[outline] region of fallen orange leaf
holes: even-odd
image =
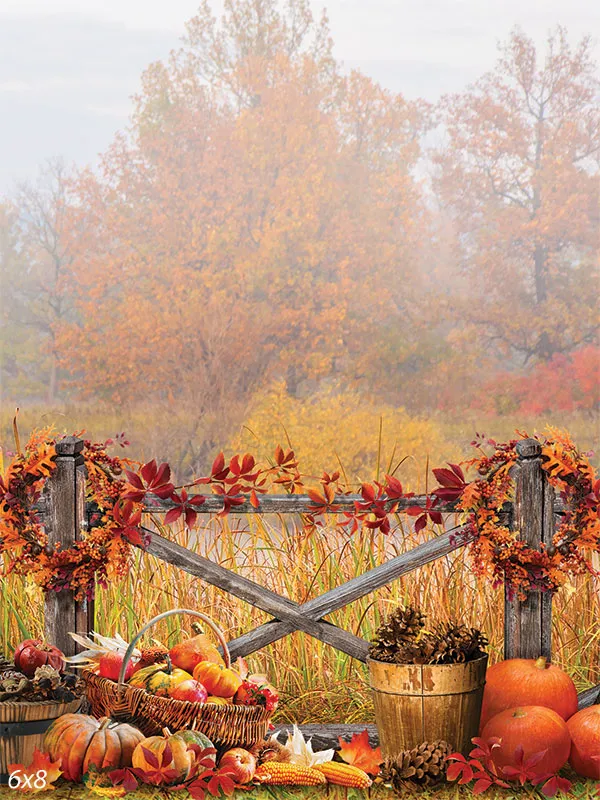
[[[377,775],[383,760],[380,747],[372,748],[369,743],[368,729],[365,729],[362,733],[353,735],[349,743],[339,737],[340,748],[339,753],[340,757],[347,763],[355,766],[372,775]]]
[[[62,775],[61,760],[53,762],[48,753],[42,752],[36,748],[30,765],[26,766],[22,764],[12,764],[8,765],[9,784],[13,789],[26,792],[38,792],[53,789],[53,783]]]

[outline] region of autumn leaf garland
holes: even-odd
[[[363,484],[351,510],[342,509],[338,500],[351,492],[341,481],[339,472],[323,473],[318,486],[306,486],[293,450],[278,447],[270,464],[261,467],[251,454],[235,455],[227,462],[220,452],[207,475],[178,488],[173,483],[169,464],[153,461],[143,464],[108,454],[108,448],[116,443],[124,446],[123,436],[100,443],[84,442],[84,456],[87,469],[87,496],[93,510],[85,537],[66,549],[51,545],[35,510],[46,480],[55,470],[55,437],[50,429],[33,432],[23,452],[16,455],[0,478],[0,552],[8,554],[8,569],[30,577],[45,591],[72,590],[77,598],[92,597],[96,586],[127,575],[133,546],[144,548],[147,543],[141,515],[158,500],[170,502],[163,522],[169,525],[182,520],[189,529],[194,526],[206,495],[194,490],[204,486],[223,501],[218,516],[224,516],[247,501],[255,508],[260,508],[260,495],[271,489],[291,493],[306,492],[311,503],[303,517],[307,533],[333,523],[352,534],[363,528],[389,535],[393,516],[402,511],[415,518],[415,531],[421,531],[429,524],[442,525],[442,503],[453,502],[456,511],[464,515],[466,528],[471,534],[470,554],[475,575],[491,579],[494,586],[505,584],[521,597],[534,588],[554,592],[572,575],[592,570],[587,555],[600,550],[600,483],[586,455],[579,452],[567,434],[552,428],[542,442],[542,466],[564,505],[563,521],[552,545],[531,548],[500,520],[504,505],[512,500],[513,484],[509,471],[517,460],[516,439],[503,444],[480,436],[472,443],[478,450],[476,459],[432,470],[439,484],[425,499],[424,504],[417,504],[394,475],[384,475],[383,480]],[[477,475],[468,483],[463,467]]]

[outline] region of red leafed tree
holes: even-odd
[[[463,94],[446,97],[442,103],[447,145],[436,155],[440,169],[437,187],[446,206],[452,211],[459,234],[460,265],[470,280],[471,297],[460,306],[469,334],[475,333],[480,345],[495,345],[501,356],[525,363],[550,360],[557,354],[566,354],[594,341],[598,330],[597,299],[598,276],[600,119],[599,86],[588,37],[574,47],[569,44],[565,30],[559,28],[549,36],[546,52],[537,52],[534,42],[518,30],[513,31],[494,70],[480,79]]]

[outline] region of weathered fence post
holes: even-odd
[[[520,537],[530,546],[538,549],[542,542],[548,546],[552,544],[554,532],[553,491],[541,466],[541,444],[535,439],[526,439],[517,443],[518,461],[514,468],[515,486],[515,498],[512,525],[520,533]],[[541,655],[551,659],[552,597],[550,593],[532,591],[523,602],[505,595],[505,623],[504,658],[536,658]]]
[[[48,504],[48,518],[47,531],[50,544],[58,543],[63,547],[67,547],[80,538],[87,519],[85,489],[86,476],[83,455],[83,440],[73,436],[68,436],[56,443],[56,469],[47,486]],[[75,645],[69,634],[69,630],[86,634],[91,627],[93,610],[91,602],[76,602],[71,591],[49,592],[45,604],[45,635],[47,640],[59,647],[67,656],[75,653]]]

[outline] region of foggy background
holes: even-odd
[[[90,162],[109,144],[114,133],[125,126],[131,109],[130,96],[139,90],[139,76],[150,62],[164,58],[178,45],[186,22],[198,8],[197,0],[172,0],[168,2],[69,0],[0,0],[0,192],[10,191],[12,181],[33,176],[39,163],[48,157],[61,155],[80,164]],[[590,0],[503,0],[493,3],[470,0],[333,0],[311,4],[316,16],[326,7],[329,15],[335,54],[348,69],[357,67],[386,87],[410,98],[422,97],[433,102],[443,93],[460,90],[494,65],[497,45],[517,23],[537,42],[543,44],[549,30],[559,24],[567,26],[573,41],[600,29],[600,12]],[[214,0],[210,4],[217,15],[222,9],[222,3]]]
[[[219,2],[112,0],[0,0],[0,445],[9,450],[15,407],[24,428],[49,424],[64,432],[85,431],[96,440],[126,430],[134,457],[169,459],[182,474],[202,471],[221,448],[270,454],[279,442],[293,444],[307,473],[344,465],[352,482],[370,477],[389,456],[406,457],[401,476],[411,489],[423,488],[427,464],[463,458],[475,431],[507,439],[516,429],[534,434],[549,425],[569,429],[583,449],[599,446],[598,272],[600,120],[597,57],[598,12],[589,0],[528,0],[524,2],[336,0],[327,3],[305,0],[229,0],[225,23]]]

